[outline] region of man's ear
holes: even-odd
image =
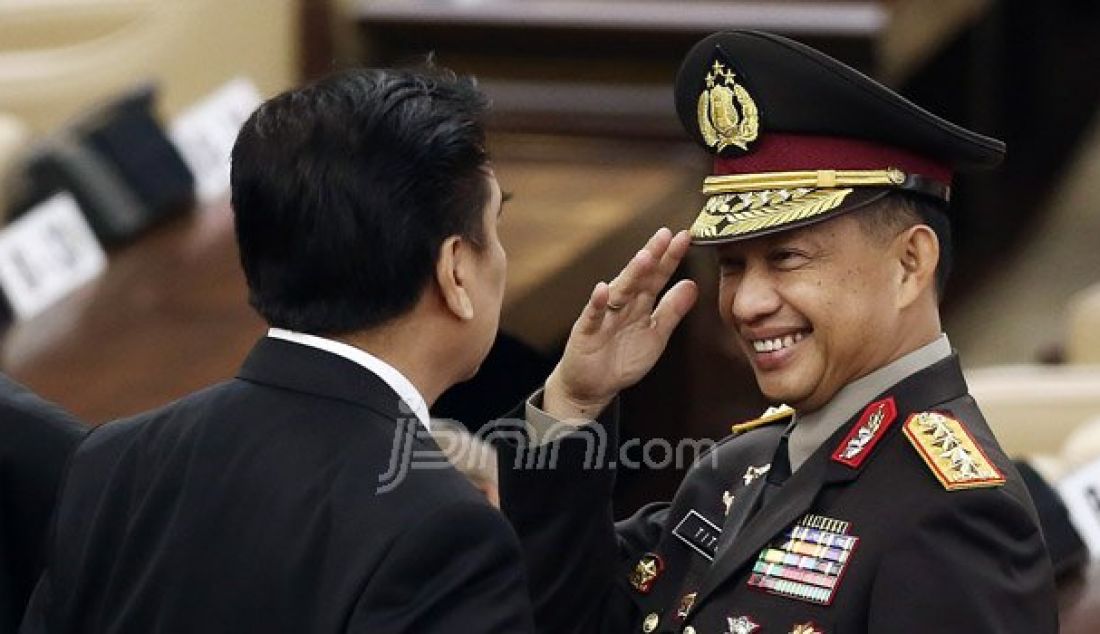
[[[445,304],[456,317],[462,320],[471,320],[474,315],[473,303],[465,285],[469,281],[468,273],[470,251],[469,247],[460,236],[452,235],[443,241],[436,267],[436,281]]]
[[[895,240],[895,252],[901,268],[901,275],[898,300],[901,307],[909,306],[930,289],[934,296],[935,272],[939,261],[940,251],[938,239],[934,231],[927,225],[917,224],[900,233]]]

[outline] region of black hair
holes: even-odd
[[[897,191],[888,193],[883,199],[857,212],[862,225],[869,234],[880,239],[890,239],[912,226],[922,224],[929,226],[937,236],[940,250],[939,259],[935,272],[935,290],[938,299],[943,298],[953,265],[953,250],[951,225],[943,203],[912,193]]]
[[[232,151],[231,192],[240,257],[249,288],[249,302],[270,325],[313,334],[344,334],[380,325],[411,310],[430,281],[444,239],[457,234],[483,247],[482,212],[490,194],[483,169],[488,163],[483,124],[489,105],[474,81],[435,67],[413,70],[363,69],[344,71],[274,97],[259,107],[243,125]]]

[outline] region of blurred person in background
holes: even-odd
[[[71,454],[88,429],[69,413],[58,406],[42,399],[4,375],[0,375],[0,632],[15,632],[21,622],[27,601],[42,570],[44,554],[57,492]]]
[[[495,447],[468,431],[461,423],[448,419],[433,418],[431,428],[432,437],[439,446],[443,454],[486,498],[493,506],[499,508],[499,491],[497,471],[498,463]]]
[[[518,416],[523,438],[499,444],[501,507],[519,532],[532,586],[536,624],[540,632],[658,632],[709,633],[944,632],[1055,633],[1058,619],[1051,564],[1035,508],[1022,478],[999,446],[967,388],[958,360],[941,328],[938,303],[950,265],[950,233],[946,213],[953,171],[994,167],[1004,154],[1003,144],[938,118],[865,76],[807,46],[763,32],[731,32],[712,35],[691,49],[676,81],[677,110],[690,136],[714,156],[714,175],[705,180],[706,205],[687,234],[660,230],[610,284],[599,283],[575,325],[562,360]],[[697,458],[671,503],[654,503],[616,525],[610,509],[618,444],[614,397],[646,374],[666,346],[670,330],[696,298],[689,281],[661,293],[692,241],[716,253],[720,276],[718,308],[732,338],[747,355],[762,393],[777,406]]]
[[[496,334],[506,274],[506,257],[496,232],[504,199],[487,157],[482,121],[488,105],[471,80],[427,68],[423,71],[357,70],[338,74],[266,101],[242,127],[232,154],[232,199],[240,255],[252,305],[271,327],[247,357],[237,377],[145,414],[99,427],[77,449],[61,497],[46,570],[32,598],[23,632],[58,634],[135,632],[152,633],[530,632],[530,606],[517,538],[505,519],[454,468],[392,470],[405,452],[435,451],[427,408],[446,388],[475,374]]]

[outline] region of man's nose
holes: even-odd
[[[734,297],[731,309],[735,323],[752,324],[778,311],[781,302],[772,280],[767,274],[758,267],[751,266],[746,268],[734,293]]]

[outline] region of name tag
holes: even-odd
[[[229,82],[178,116],[171,125],[170,137],[194,176],[196,183],[196,195],[201,202],[207,203],[217,200],[229,190],[230,160],[231,151],[241,126],[261,102],[260,94],[252,82],[244,78],[238,78]]]
[[[29,319],[42,312],[77,288],[99,275],[106,267],[107,261],[104,253],[74,198],[68,193],[59,194],[36,206],[0,231],[0,284],[17,320]]]
[[[1088,547],[1093,558],[1100,558],[1100,462],[1093,462],[1064,478],[1056,487],[1069,513],[1072,523]]]
[[[691,510],[677,525],[672,533],[683,542],[709,560],[713,561],[717,553],[718,543],[722,532],[721,528],[705,518],[695,510]]]

